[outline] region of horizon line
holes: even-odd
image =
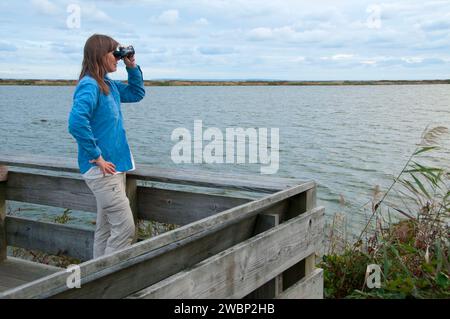
[[[438,79],[440,78],[430,79],[382,79],[350,80],[346,79],[330,80],[298,80],[276,79],[253,78],[243,79],[203,79],[181,78],[161,78],[159,79],[144,79],[144,81],[152,82],[163,81],[178,81],[201,82],[254,82],[258,81],[265,82],[400,82],[420,82],[443,81],[450,81],[450,78],[446,78]],[[38,78],[0,78],[0,81],[78,81],[78,79],[60,79]]]

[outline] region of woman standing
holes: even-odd
[[[106,74],[117,71],[117,65],[120,59],[113,54],[120,44],[109,36],[95,34],[88,39],[84,48],[84,57],[79,81],[74,94],[73,105],[69,118],[69,131],[76,140],[78,145],[78,162],[80,170],[88,186],[94,194],[97,202],[97,213],[96,228],[94,240],[94,259],[131,245],[135,234],[135,227],[132,212],[125,191],[126,172],[135,169],[134,161],[127,140],[123,120],[120,103],[126,103],[139,102],[145,95],[142,71],[136,64],[134,56],[125,57],[124,61],[128,75],[128,84],[109,79]]]

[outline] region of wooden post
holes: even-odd
[[[317,203],[316,192],[317,192],[316,187],[315,187],[307,191],[306,202],[306,210],[311,210],[316,207]],[[316,255],[320,252],[315,252],[315,253],[309,256],[305,259],[305,276],[307,276],[311,274],[315,270],[316,260]]]
[[[316,253],[313,253],[305,259],[305,268],[304,273],[305,271],[305,277],[308,276],[314,272],[316,265]]]
[[[312,273],[315,268],[315,253],[314,253],[285,271],[283,272],[282,276],[283,290],[285,290],[293,285],[306,276]],[[316,207],[316,186],[306,191],[306,193],[302,193],[291,199],[289,208],[285,217],[287,219],[292,218],[311,210]]]
[[[129,200],[131,210],[132,210],[134,221],[136,228],[135,236],[133,241],[134,243],[137,241],[138,233],[138,218],[137,214],[138,212],[137,183],[136,179],[130,178],[125,175],[126,181],[126,194]]]
[[[245,297],[251,299],[271,299],[277,297],[281,293],[282,289],[282,275],[278,275],[273,279],[268,282]],[[280,216],[277,214],[265,214],[263,213],[258,215],[255,226],[254,235],[256,235],[279,225]]]
[[[304,213],[311,210],[316,207],[316,186],[310,189],[303,193],[299,194],[292,198],[290,200],[288,209],[284,217],[283,221],[296,217],[300,214]]]
[[[316,192],[317,192],[316,187],[315,187],[307,191],[306,198],[306,207],[305,207],[307,211],[311,210],[316,207],[317,203]],[[316,263],[316,254],[320,252],[314,252],[316,253],[312,254],[305,259],[305,271],[304,269],[305,276],[307,276],[313,273],[315,269]]]
[[[6,215],[6,190],[8,167],[0,165],[0,262],[6,259],[7,255],[6,229],[5,221]]]

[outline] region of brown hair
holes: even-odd
[[[110,37],[105,35],[94,34],[87,40],[84,49],[84,56],[82,66],[82,68],[79,79],[83,78],[86,75],[93,77],[97,82],[101,90],[105,95],[109,95],[109,86],[105,83],[104,78],[107,72],[105,65],[106,54],[116,49],[119,43]]]

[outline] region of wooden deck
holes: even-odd
[[[64,269],[55,267],[12,257],[8,257],[8,258],[0,263],[0,293],[19,286],[26,284],[55,273]]]
[[[9,156],[0,154],[0,298],[237,298],[321,298],[323,294],[323,272],[315,266],[322,245],[324,208],[316,206],[316,182],[281,178],[206,173],[139,165],[135,171],[127,175],[126,190],[135,220],[139,219],[179,225],[178,228],[140,242],[112,254],[92,259],[93,231],[69,225],[38,221],[6,214],[6,204],[8,200],[96,213],[96,202],[92,193],[79,175],[76,163],[62,159],[33,156]],[[66,286],[68,274],[67,270],[6,257],[6,246],[37,250],[52,254],[62,254],[80,259],[81,289],[72,289]],[[210,189],[191,191],[178,189],[184,185]],[[140,181],[157,183],[150,186]],[[162,182],[170,187],[157,186]],[[243,195],[241,191],[254,194]],[[28,168],[26,172],[17,168]]]

